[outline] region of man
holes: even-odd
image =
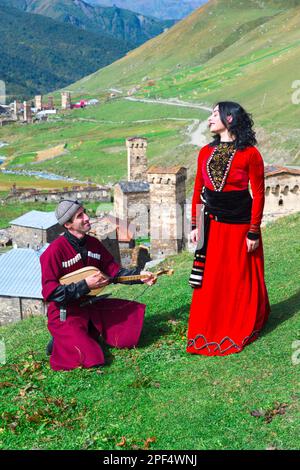
[[[145,304],[118,299],[101,299],[93,304],[87,305],[87,294],[92,290],[108,284],[110,278],[127,275],[139,274],[139,269],[128,270],[120,268],[111,255],[99,240],[86,234],[91,228],[89,218],[83,207],[78,201],[70,200],[63,200],[58,205],[55,212],[57,220],[65,229],[65,233],[50,244],[40,258],[42,270],[42,293],[45,301],[50,302],[48,308],[48,328],[53,338],[53,347],[50,358],[50,365],[53,370],[69,370],[79,367],[89,368],[104,364],[104,357],[103,352],[97,340],[100,334],[109,345],[120,348],[130,348],[137,345],[144,321]],[[64,275],[86,266],[95,266],[105,274],[98,273],[90,276],[83,280],[69,285],[61,285],[59,279]],[[152,272],[145,272],[149,276],[145,279],[136,283],[146,282],[150,286],[157,281]]]

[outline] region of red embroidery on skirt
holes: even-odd
[[[252,334],[244,338],[241,346],[235,343],[231,338],[227,336],[222,339],[220,343],[214,342],[208,342],[204,335],[200,334],[195,337],[195,338],[188,341],[188,348],[192,347],[199,352],[201,349],[208,348],[209,353],[218,351],[223,354],[233,347],[239,351],[243,349],[243,348],[251,338],[259,333],[259,330],[254,330]],[[196,343],[199,339],[203,339],[204,343],[202,346],[198,347]],[[222,346],[227,342],[230,344],[222,350]],[[211,351],[210,346],[215,346],[215,350]]]

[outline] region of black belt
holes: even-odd
[[[251,196],[248,190],[221,192],[212,191],[205,187],[204,187],[201,195],[201,199],[204,204],[204,217],[202,221],[204,233],[202,246],[196,248],[191,274],[189,280],[189,284],[194,288],[198,288],[202,286],[206,257],[210,225],[210,221],[213,220],[223,223],[236,224],[243,224],[250,223],[251,218],[252,200]]]

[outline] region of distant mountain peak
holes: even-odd
[[[181,19],[209,0],[137,0],[89,0],[90,3],[94,5],[101,5],[110,6],[115,5],[121,8],[123,8],[157,18],[162,19]]]

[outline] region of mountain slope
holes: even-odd
[[[95,93],[108,86],[125,89],[140,85],[141,89],[138,96],[151,97],[178,97],[185,100],[201,102],[210,105],[221,99],[229,99],[242,102],[253,114],[257,125],[267,132],[268,150],[270,150],[269,161],[279,156],[272,154],[273,150],[281,147],[288,151],[280,157],[284,161],[292,163],[298,161],[299,157],[298,117],[299,107],[292,103],[293,85],[299,78],[298,67],[300,60],[300,41],[299,34],[300,12],[300,0],[281,1],[269,0],[264,2],[245,0],[212,0],[172,28],[172,29],[143,45],[115,63],[73,85],[73,91]],[[144,77],[152,78],[151,87],[147,87]]]
[[[89,3],[97,5],[103,5],[110,6],[115,5],[121,8],[124,8],[141,13],[145,15],[152,16],[162,19],[181,19],[188,15],[195,9],[206,2],[207,0],[153,0],[150,2],[147,0],[139,0],[138,2],[134,0],[89,0]]]
[[[127,52],[129,48],[124,42],[107,36],[83,31],[71,25],[64,25],[47,17],[25,13],[14,8],[5,7],[0,5],[0,23],[1,37],[0,52],[1,56],[0,67],[0,78],[6,82],[6,90],[10,100],[14,96],[29,97],[37,93],[44,93],[64,86],[112,62]]]
[[[175,21],[161,21],[157,19],[148,17],[115,7],[94,6],[82,0],[1,0],[0,4],[5,2],[8,6],[12,6],[27,12],[38,14],[49,17],[58,21],[64,22],[95,33],[109,34],[116,38],[126,41],[135,47],[154,37],[164,31],[164,29],[173,25]]]
[[[8,450],[25,449],[96,451],[103,450],[120,456],[120,449],[133,452],[150,447],[151,453],[167,449],[185,452],[189,449],[200,450],[203,456],[207,449],[219,451],[238,450],[269,452],[272,448],[276,458],[284,450],[299,449],[299,342],[298,338],[300,309],[299,286],[299,256],[297,259],[300,216],[294,216],[280,220],[263,230],[266,281],[271,305],[272,313],[259,339],[245,348],[243,352],[222,358],[196,357],[186,353],[186,335],[191,297],[191,290],[187,282],[192,262],[192,254],[183,253],[166,259],[162,266],[175,269],[173,277],[161,276],[154,287],[114,285],[113,298],[133,299],[147,304],[144,328],[137,348],[127,350],[106,348],[105,354],[109,362],[104,368],[87,370],[82,368],[66,373],[54,373],[50,368],[44,350],[49,338],[45,317],[35,316],[0,328],[0,336],[6,348],[6,364],[1,366],[1,393],[0,412],[2,417],[1,447]]]
[[[152,78],[159,78],[165,75],[173,74],[184,68],[198,66],[202,66],[216,55],[238,40],[250,31],[263,24],[283,10],[283,8],[271,5],[266,8],[257,7],[247,8],[252,2],[244,0],[226,0],[220,1],[212,0],[197,10],[187,18],[178,23],[170,30],[148,42],[132,52],[109,68],[101,71],[101,80],[105,82],[108,75],[110,83],[115,74],[114,83],[132,84],[146,75],[150,74]],[[97,73],[92,79],[97,78]]]

